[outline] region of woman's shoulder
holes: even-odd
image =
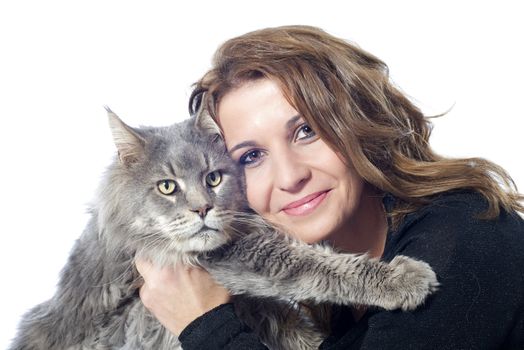
[[[466,190],[458,190],[442,193],[433,197],[429,203],[416,211],[407,215],[397,230],[398,231],[404,230],[412,224],[428,215],[437,215],[449,217],[449,223],[454,223],[464,221],[471,223],[477,222],[479,223],[498,224],[505,222],[522,227],[524,220],[515,212],[509,213],[502,209],[499,216],[493,219],[483,220],[482,215],[489,207],[488,202],[484,196],[476,191]],[[384,201],[386,208],[394,206],[395,199],[390,195],[386,195]]]
[[[482,218],[488,207],[488,201],[479,193],[471,191],[455,191],[441,194],[433,198],[430,203],[416,211],[407,215],[397,229],[390,231],[390,235],[400,237],[407,235],[430,235],[433,231],[437,231],[445,235],[446,232],[462,236],[475,235],[476,238],[481,238],[477,235],[500,232],[504,239],[505,233],[509,233],[517,240],[524,239],[524,220],[517,212],[508,212],[502,209],[497,217],[490,219]]]
[[[383,258],[387,262],[397,255],[405,255],[427,262],[436,272],[440,285],[439,289],[427,299],[425,303],[412,312],[394,312],[377,309],[368,311],[362,320],[339,340],[340,349],[351,348],[351,344],[359,343],[364,348],[418,348],[453,349],[492,348],[521,348],[524,341],[522,334],[524,323],[524,276],[521,270],[524,265],[524,222],[517,214],[504,212],[495,219],[485,220],[478,217],[489,207],[482,196],[473,192],[465,191],[441,194],[425,207],[408,215],[398,229],[389,231]]]
[[[430,254],[433,258],[448,259],[452,258],[475,261],[492,258],[499,262],[503,260],[514,259],[524,262],[524,220],[516,213],[510,213],[504,210],[494,219],[483,219],[482,214],[488,209],[488,203],[481,194],[471,191],[456,191],[442,194],[434,198],[432,202],[415,212],[408,214],[398,228],[388,234],[384,257],[387,261],[396,255],[404,254],[406,250],[422,259],[427,258]]]

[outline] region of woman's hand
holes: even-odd
[[[201,268],[179,264],[174,267],[159,268],[144,260],[137,260],[136,265],[138,271],[144,279],[144,283],[140,290],[140,298],[147,309],[172,333],[179,336],[183,329],[194,320],[205,313],[222,304],[229,302],[230,296],[226,289],[214,281],[207,271]]]

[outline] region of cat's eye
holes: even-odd
[[[174,193],[176,191],[177,187],[176,182],[173,180],[162,180],[157,183],[157,187],[160,192],[165,195],[170,195]]]
[[[220,171],[213,171],[206,176],[206,183],[211,187],[215,187],[219,185],[222,179],[222,175]]]

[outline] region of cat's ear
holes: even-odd
[[[113,139],[117,148],[119,157],[121,163],[127,166],[137,162],[144,155],[145,141],[134,129],[124,123],[107,105],[105,108],[108,114],[109,125],[112,133]]]
[[[222,138],[222,131],[218,125],[210,115],[207,110],[201,110],[195,117],[195,124],[197,128],[207,135],[215,135]]]
[[[206,135],[216,135],[220,137],[222,136],[222,132],[220,128],[210,115],[205,102],[206,94],[206,90],[196,88],[192,93],[190,98],[189,107],[189,111],[191,115],[194,119],[195,126]]]

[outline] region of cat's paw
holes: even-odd
[[[390,302],[384,308],[391,310],[400,308],[405,311],[414,309],[423,303],[427,296],[434,292],[438,289],[439,284],[435,273],[427,263],[404,256],[396,256],[388,265],[392,269],[388,281],[388,286],[389,292],[387,298]]]

